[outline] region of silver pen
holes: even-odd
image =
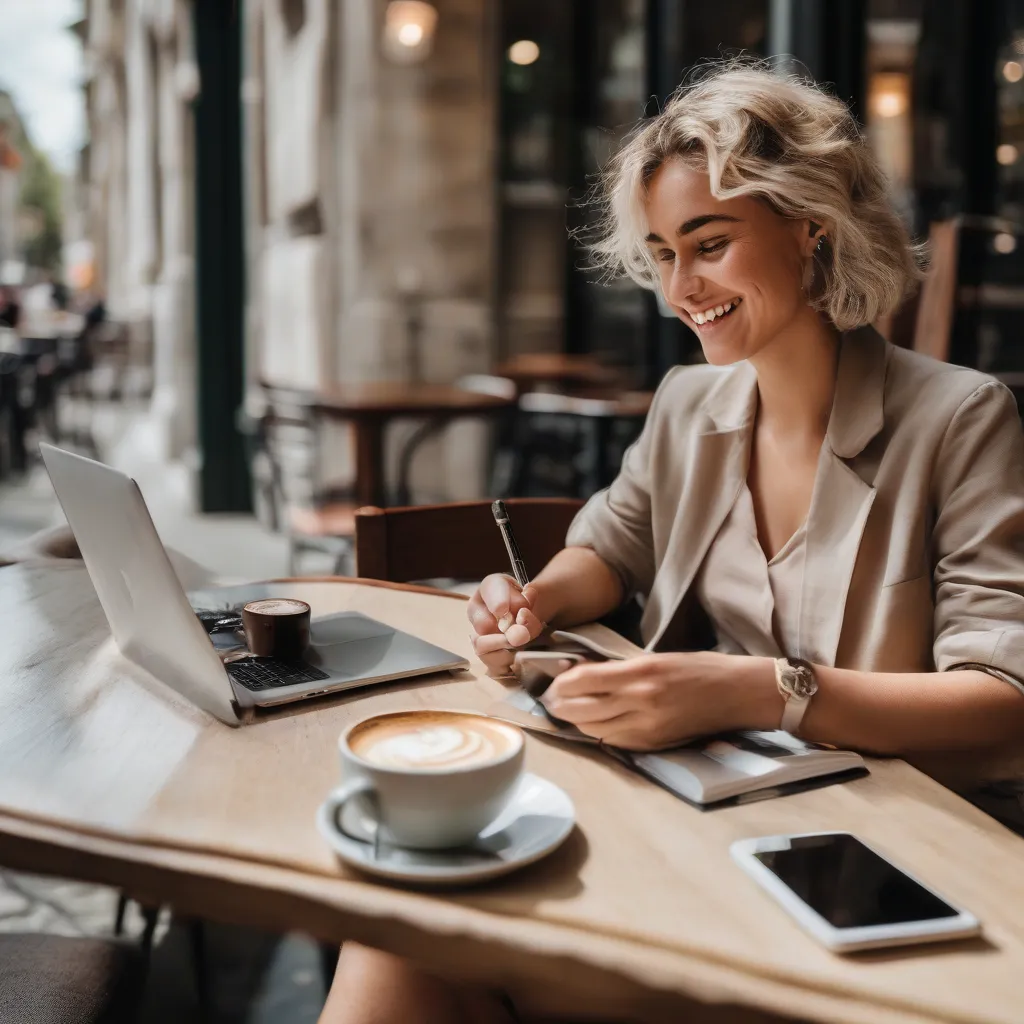
[[[530,582],[522,555],[515,538],[504,502],[500,500],[492,502],[491,508],[495,521],[501,532],[510,560],[513,574],[520,588],[525,588]]]

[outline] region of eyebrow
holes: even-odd
[[[691,219],[683,223],[677,230],[677,235],[681,237],[687,235],[712,222],[730,222],[735,223],[740,222],[740,218],[721,214],[706,214]],[[654,232],[646,237],[646,242],[665,242],[662,238]]]

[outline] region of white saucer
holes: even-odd
[[[369,831],[363,822],[356,803],[351,801],[341,812],[342,822],[333,820],[325,802],[318,811],[317,822],[320,833],[342,860],[366,873],[395,881],[434,886],[469,884],[495,878],[535,862],[553,851],[565,841],[575,825],[574,807],[568,795],[554,783],[526,772],[520,779],[513,797],[501,815],[479,835],[473,845],[455,850],[420,851],[382,844],[375,858]]]

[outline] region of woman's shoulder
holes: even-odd
[[[904,399],[917,404],[923,401],[931,403],[935,409],[948,408],[952,415],[968,399],[980,391],[1009,394],[1008,389],[996,378],[978,370],[941,361],[921,353],[889,345],[889,364],[886,376],[886,390],[890,399]]]

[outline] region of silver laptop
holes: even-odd
[[[231,637],[209,632],[211,617],[203,614],[204,627],[197,612],[237,610],[243,603],[266,596],[299,596],[288,584],[217,588],[193,594],[190,602],[161,543],[138,486],[132,478],[102,464],[42,443],[43,460],[78,545],[120,652],[191,701],[230,725],[238,724],[241,709],[282,704],[341,690],[469,666],[464,658],[355,612],[317,617],[314,607],[309,648],[301,663],[249,658],[226,663],[216,648],[236,643]]]

